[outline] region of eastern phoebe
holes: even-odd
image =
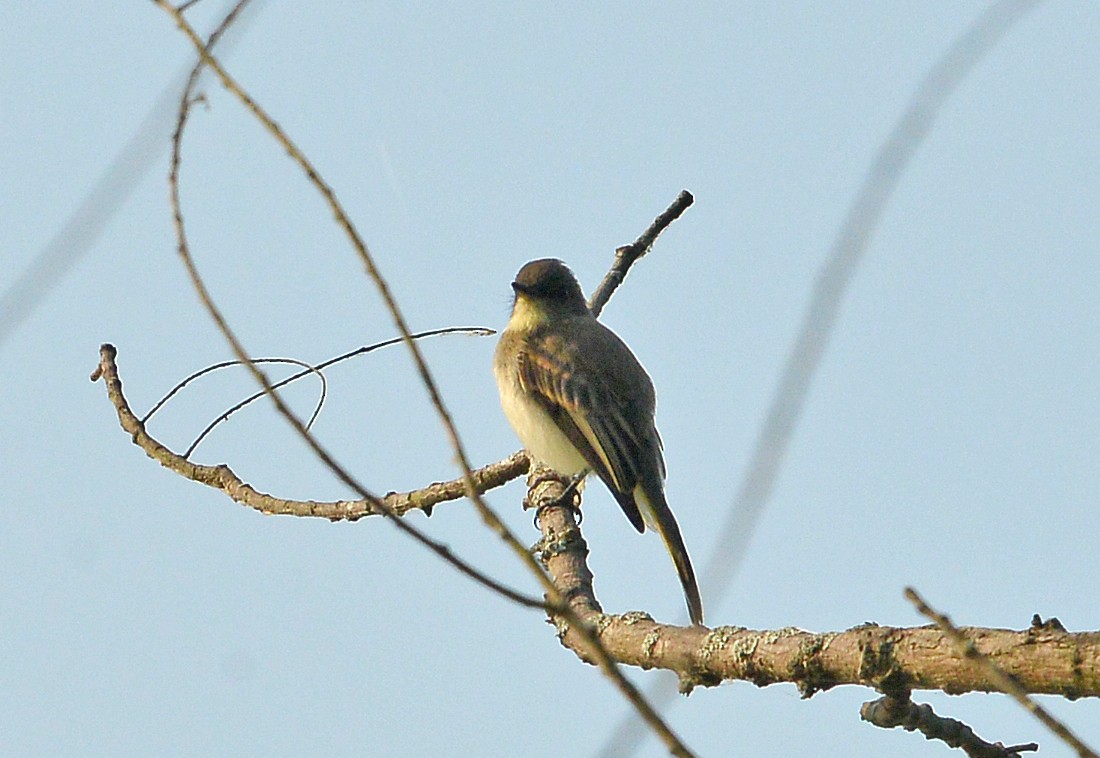
[[[680,531],[664,495],[665,468],[660,437],[654,423],[655,395],[650,377],[624,342],[591,314],[575,275],[558,259],[541,259],[523,265],[512,285],[515,295],[511,316],[494,356],[494,371],[505,415],[529,454],[561,474],[572,476],[595,472],[605,483],[634,527],[643,533],[647,524],[661,535],[679,574],[692,623],[703,624],[702,604],[694,572]]]

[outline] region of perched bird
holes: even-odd
[[[643,533],[647,524],[661,535],[679,574],[692,623],[703,624],[703,610],[695,575],[676,521],[664,495],[665,467],[661,442],[654,420],[656,400],[651,379],[626,344],[591,313],[575,276],[561,260],[541,258],[522,266],[512,285],[515,295],[511,318],[500,339],[494,356],[494,371],[505,416],[527,450],[535,458],[561,474],[573,476],[594,472],[603,480],[634,527]]]

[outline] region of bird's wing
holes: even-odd
[[[529,340],[521,356],[519,370],[521,386],[542,403],[545,410],[582,455],[592,470],[606,483],[630,521],[638,531],[644,531],[645,524],[633,494],[634,488],[645,472],[638,469],[654,454],[647,432],[637,421],[639,415],[629,404],[632,400],[615,391],[605,371],[594,370],[582,344],[579,350],[567,349],[556,336],[545,335]],[[655,455],[660,458],[659,447]]]

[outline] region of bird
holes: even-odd
[[[511,285],[514,295],[511,315],[494,352],[493,369],[505,417],[531,456],[561,474],[579,479],[593,472],[604,482],[634,528],[642,534],[648,525],[660,534],[677,570],[692,624],[703,625],[703,608],[697,581],[680,529],[666,499],[663,445],[655,424],[656,397],[651,378],[627,345],[591,313],[575,275],[560,259],[548,258],[528,262],[520,269]]]

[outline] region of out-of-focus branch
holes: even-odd
[[[721,604],[730,588],[775,485],[815,375],[840,312],[841,304],[900,180],[951,95],[977,65],[1040,0],[1001,0],[992,3],[933,63],[884,142],[880,146],[848,210],[815,281],[810,300],[757,437],[744,476],[722,523],[714,528],[718,535],[713,544],[722,546],[701,566],[700,583],[711,609]],[[634,755],[644,733],[632,724],[632,714],[628,714],[611,732],[599,755],[604,758]],[[672,702],[675,693],[657,684],[647,694],[658,702]]]
[[[36,252],[30,263],[0,294],[0,347],[45,300],[85,254],[92,249],[118,210],[162,156],[162,136],[171,125],[180,82],[187,75],[185,71],[166,86],[122,147],[116,153],[90,188],[86,189],[80,202],[46,244]],[[254,1],[252,14],[237,19],[233,25],[236,35],[219,43],[224,55],[238,41],[246,26],[257,14]]]
[[[931,129],[947,100],[973,69],[1040,0],[1004,0],[991,4],[948,48],[930,68],[875,157],[849,209],[815,281],[810,300],[758,436],[743,480],[714,543],[723,546],[702,566],[702,583],[712,607],[723,599],[748,548],[748,544],[776,482],[815,375],[839,315],[842,302],[904,172]]]

